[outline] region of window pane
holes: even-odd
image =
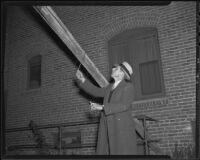
[[[157,60],[153,61],[152,61],[140,64],[139,67],[141,83],[141,90],[143,95],[155,94],[156,93],[161,93],[161,81],[159,69],[159,65]]]
[[[37,57],[33,57],[29,62],[29,86],[31,88],[35,88],[40,86],[41,84],[41,56],[35,56]]]
[[[40,65],[35,66],[37,65],[33,66],[32,66],[30,70],[30,81],[35,80],[41,81],[40,80],[40,76],[41,72]]]

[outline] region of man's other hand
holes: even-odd
[[[77,70],[76,75],[76,76],[83,84],[85,81],[85,77],[84,77],[82,72],[79,70]]]

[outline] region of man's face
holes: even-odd
[[[112,69],[111,77],[115,79],[120,79],[123,75],[123,71],[122,71],[120,66],[118,65],[119,66],[114,66]]]

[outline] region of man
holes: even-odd
[[[101,115],[98,133],[97,150],[97,155],[132,155],[136,154],[137,148],[136,139],[135,124],[132,117],[131,112],[131,104],[134,99],[134,89],[133,85],[129,82],[131,78],[132,72],[133,74],[132,67],[126,62],[124,62],[119,65],[115,65],[112,69],[111,78],[115,81],[104,88],[100,88],[94,85],[85,78],[82,73],[78,70],[76,74],[78,79],[78,83],[82,89],[83,89],[88,93],[96,97],[104,97],[103,105],[95,103],[91,103],[91,110],[97,110],[101,111]]]

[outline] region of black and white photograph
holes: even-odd
[[[2,28],[1,33],[2,40],[1,53],[1,94],[1,121],[1,142],[3,158],[28,156],[33,157],[77,157],[85,156],[89,157],[114,156],[130,156],[134,159],[142,159],[149,157],[165,160],[185,159],[189,160],[200,158],[199,145],[199,104],[197,88],[198,84],[199,50],[199,1],[146,1],[108,2],[104,1],[70,2],[47,2],[43,3],[29,2],[6,2],[2,3],[3,14],[1,24]]]

